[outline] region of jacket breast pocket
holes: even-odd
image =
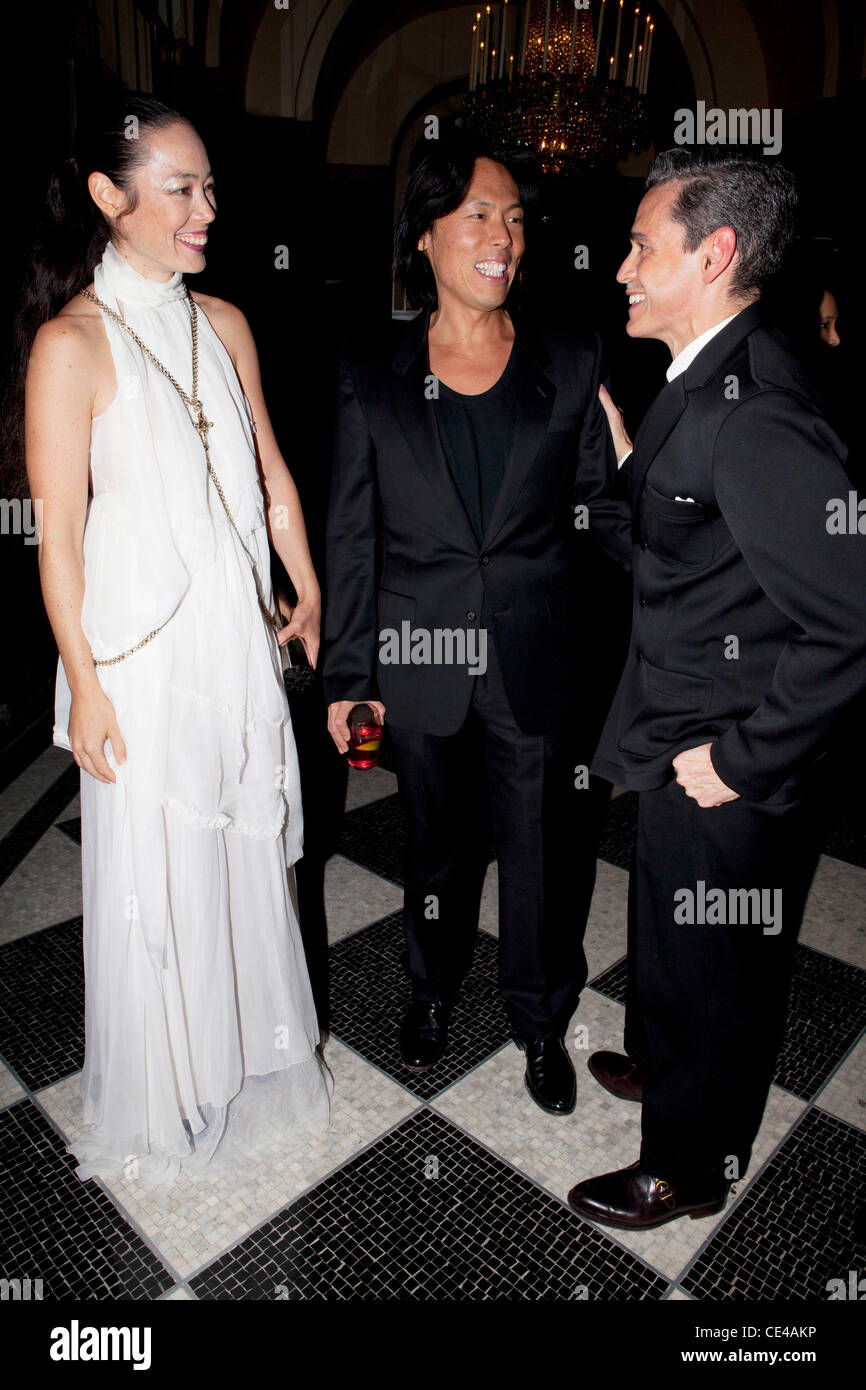
[[[647,486],[642,513],[642,537],[653,552],[687,566],[702,567],[712,560],[714,552],[713,519],[700,504],[666,497],[651,486]]]

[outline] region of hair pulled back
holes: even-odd
[[[25,268],[15,325],[12,374],[7,386],[2,428],[4,495],[13,495],[26,490],[23,450],[24,381],[33,340],[40,326],[54,317],[65,304],[90,283],[112,233],[108,223],[95,204],[88,189],[88,176],[97,171],[107,176],[128,198],[128,212],[135,206],[134,172],[148,160],[148,135],[181,122],[188,124],[186,116],[151,96],[127,92],[119,95],[98,121],[78,131],[72,153],[52,172],[47,186],[44,209],[37,226],[30,262]]]

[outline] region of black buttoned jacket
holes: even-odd
[[[849,496],[845,447],[828,424],[789,345],[754,305],[744,310],[702,349],[687,369],[664,387],[647,414],[618,481],[629,495],[633,518],[634,606],[630,654],[592,768],[614,782],[641,790],[658,787],[671,778],[671,759],[685,748],[711,742],[711,761],[722,780],[746,799],[792,801],[820,757],[835,719],[866,685],[866,535],[834,533],[828,503]]]
[[[341,363],[327,534],[327,601],[323,666],[326,701],[382,699],[392,724],[436,735],[455,733],[465,719],[473,689],[466,665],[382,661],[382,633],[409,624],[412,632],[477,628],[486,609],[510,707],[521,730],[532,735],[550,732],[576,713],[571,671],[581,632],[573,585],[575,547],[588,542],[585,507],[593,524],[605,525],[624,565],[629,553],[627,509],[610,497],[615,469],[606,421],[596,395],[603,368],[597,338],[537,333],[515,320],[515,427],[498,496],[481,542],[477,540],[442,450],[434,416],[433,391],[426,351],[429,315],[423,312],[407,324],[396,353],[370,347],[344,353]]]

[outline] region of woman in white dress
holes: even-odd
[[[181,116],[149,98],[129,97],[99,143],[67,165],[48,202],[54,213],[32,275],[46,318],[34,338],[26,382],[26,459],[32,497],[42,503],[40,570],[45,605],[59,649],[54,742],[71,750],[81,772],[86,1051],[82,1082],[84,1135],[71,1145],[81,1178],[123,1171],[146,1182],[175,1176],[181,1167],[216,1169],[215,1156],[254,1153],[262,1133],[284,1137],[327,1124],[331,1081],[318,1053],[319,1033],[293,899],[293,864],[302,854],[302,825],[297,758],[281,674],[280,644],[299,636],[313,664],[317,658],[320,598],[298,497],[268,420],[253,339],[241,311],[211,296],[188,292],[182,276],[201,271],[215,206],[213,181],[202,140]],[[277,638],[269,569],[269,534],[298,593]],[[65,274],[64,308],[51,309],[51,295],[63,281],[49,266],[52,239],[70,259],[63,227],[84,229],[81,260]]]

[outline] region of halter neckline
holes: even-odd
[[[113,243],[108,242],[100,265],[107,283],[115,298],[120,300],[123,304],[135,307],[152,308],[173,302],[186,296],[186,289],[181,271],[175,272],[168,281],[161,282],[153,280],[141,274],[119,253]]]

